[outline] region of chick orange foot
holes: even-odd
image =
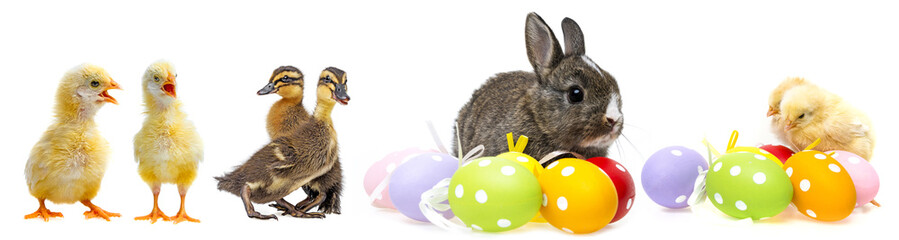
[[[187,215],[185,211],[181,210],[175,215],[171,217],[171,219],[175,224],[186,221],[198,223],[200,222],[198,219],[192,218]]]
[[[44,204],[44,200],[40,198],[39,203],[40,201],[40,206],[38,210],[31,214],[25,215],[24,219],[30,219],[39,217],[41,218],[46,222],[48,222],[50,218],[57,217],[63,218],[62,217],[64,216],[59,212],[53,212],[46,208]]]
[[[89,211],[85,211],[84,214],[86,219],[95,218],[102,218],[106,220],[106,221],[110,221],[110,217],[121,217],[121,214],[117,213],[108,212],[93,204],[88,200],[84,200],[80,202],[91,209]]]
[[[135,217],[135,220],[149,220],[152,222],[150,223],[155,223],[158,219],[162,219],[164,221],[169,221],[172,219],[171,218],[165,215],[158,207],[159,206],[154,206],[153,210],[147,215],[143,216]]]
[[[181,203],[179,211],[176,215],[172,217],[172,221],[173,220],[175,225],[176,224],[185,221],[193,222],[197,223],[201,222],[197,219],[195,219],[190,217],[186,214],[185,205],[185,199],[186,195],[182,191],[181,198]]]

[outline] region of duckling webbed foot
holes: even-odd
[[[294,206],[290,204],[283,199],[280,199],[275,203],[268,205],[273,207],[282,212],[281,214],[282,216],[287,215],[300,218],[325,218],[325,215],[322,213],[314,212],[310,213],[297,210]]]
[[[274,203],[268,205],[274,208],[278,210],[278,211],[282,211],[282,216],[285,215],[292,214],[290,215],[295,215],[297,211],[295,207],[284,199],[282,198],[278,200]]]
[[[290,214],[291,216],[299,218],[316,218],[323,219],[326,217],[324,213],[316,212],[301,212],[297,211],[296,214]]]
[[[249,199],[249,186],[245,184],[241,190],[241,197],[248,217],[251,218],[264,219],[262,220],[272,219],[279,220],[274,214],[264,215],[256,211],[253,206],[251,201]]]
[[[315,194],[314,196],[310,195],[311,196],[296,205],[304,204],[301,208],[296,208],[296,212],[289,215],[300,218],[318,218],[322,219],[325,218],[325,214],[320,212],[307,212],[311,209],[321,204],[324,200],[324,196],[320,194]]]

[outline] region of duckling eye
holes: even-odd
[[[579,103],[583,101],[584,95],[583,90],[578,86],[574,86],[569,89],[567,95],[568,95],[568,99],[570,103]]]
[[[155,82],[159,82],[160,80],[158,76],[154,76],[154,80]]]
[[[805,115],[804,113],[799,116],[798,115],[798,119],[803,119]]]
[[[97,81],[95,80],[90,83],[92,87],[97,87],[101,84]]]

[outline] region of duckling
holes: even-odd
[[[86,218],[102,218],[109,221],[111,217],[119,217],[120,214],[106,211],[90,202],[98,193],[106,168],[110,151],[108,142],[101,136],[94,118],[99,109],[106,103],[118,104],[117,100],[108,94],[108,90],[121,89],[103,68],[89,64],[82,64],[67,72],[61,80],[56,94],[55,119],[33,148],[25,166],[25,177],[30,192],[39,202],[39,209],[31,214],[26,215],[25,219],[41,217],[45,222],[54,217],[63,217],[62,213],[49,211],[45,205],[45,199],[57,203],[72,203],[79,201],[90,210],[83,213]]]
[[[277,219],[276,215],[264,215],[254,210],[253,203],[261,203],[274,202],[277,209],[285,211],[281,214],[304,218],[325,218],[324,213],[307,211],[322,204],[327,196],[332,196],[331,204],[339,204],[339,197],[342,184],[341,181],[337,139],[330,114],[335,104],[346,105],[350,99],[347,93],[346,76],[344,71],[330,66],[322,72],[317,89],[317,102],[312,118],[302,124],[291,135],[278,137],[254,154],[248,161],[221,177],[217,177],[219,190],[226,191],[241,197],[248,217],[262,219]],[[283,197],[304,186],[320,193],[306,203],[301,202],[300,209],[288,202]]]
[[[272,93],[276,93],[282,97],[280,100],[273,104],[268,114],[266,127],[271,139],[275,139],[280,136],[287,135],[295,130],[310,118],[310,114],[306,110],[302,104],[303,96],[304,75],[298,68],[291,66],[282,66],[274,70],[267,85],[256,93],[259,95],[266,95]]]
[[[200,221],[187,215],[185,209],[185,198],[189,188],[196,177],[199,162],[203,160],[203,145],[200,137],[194,126],[181,109],[181,102],[176,95],[176,81],[177,74],[172,64],[166,61],[157,61],[148,67],[143,77],[143,85],[146,118],[142,128],[134,137],[134,155],[137,162],[139,175],[149,186],[152,192],[154,201],[153,208],[149,215],[137,217],[134,220],[149,220],[154,223],[160,218],[165,221],[171,220],[175,223],[186,221],[195,222]],[[157,203],[162,183],[173,183],[177,185],[181,200],[181,206],[179,212],[170,218],[160,210]]]

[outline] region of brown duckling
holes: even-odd
[[[254,210],[253,203],[275,202],[275,207],[283,211],[282,215],[306,218],[325,218],[324,213],[307,211],[323,203],[327,197],[332,197],[331,203],[339,204],[342,177],[339,163],[337,137],[330,116],[331,111],[336,103],[346,105],[350,99],[347,93],[345,73],[340,69],[329,67],[323,71],[317,87],[317,104],[312,118],[302,124],[291,134],[279,137],[258,151],[246,162],[231,172],[216,178],[219,182],[218,189],[240,196],[243,201],[248,217],[263,219],[278,218],[274,215],[263,215]],[[301,187],[306,187],[318,193],[307,201],[301,202],[298,209],[283,198]]]
[[[268,114],[266,128],[272,140],[277,138],[277,137],[290,134],[310,118],[310,114],[306,110],[302,104],[303,96],[304,75],[298,68],[291,66],[282,66],[274,70],[267,85],[256,93],[259,95],[266,95],[272,93],[276,93],[282,97],[280,100],[273,104]]]
[[[275,92],[283,98],[273,104],[268,114],[266,127],[271,139],[275,139],[279,136],[288,135],[294,132],[298,127],[309,119],[310,115],[305,109],[302,103],[303,95],[304,76],[300,70],[292,66],[282,66],[274,70],[267,85],[256,93],[260,95],[265,95]],[[333,197],[326,196],[325,203],[319,206],[319,210],[324,213],[339,213],[339,201],[335,205]],[[307,196],[298,206],[304,206],[312,202],[320,193],[305,185],[303,189]],[[272,206],[280,209],[278,204],[270,204]],[[337,206],[335,211],[333,206]]]
[[[310,209],[318,204],[318,211],[327,214],[340,214],[340,197],[342,189],[342,171],[339,160],[337,161],[331,171],[315,179],[308,185],[302,187],[307,196],[307,198],[298,203],[295,208],[298,209]],[[337,81],[342,83],[345,91],[347,78],[345,72],[340,69],[333,67],[329,67],[323,71],[320,77],[320,81]],[[275,204],[271,205],[285,212],[285,209],[279,207]],[[319,199],[319,197],[324,197],[324,199]],[[324,196],[320,196],[323,192]]]

